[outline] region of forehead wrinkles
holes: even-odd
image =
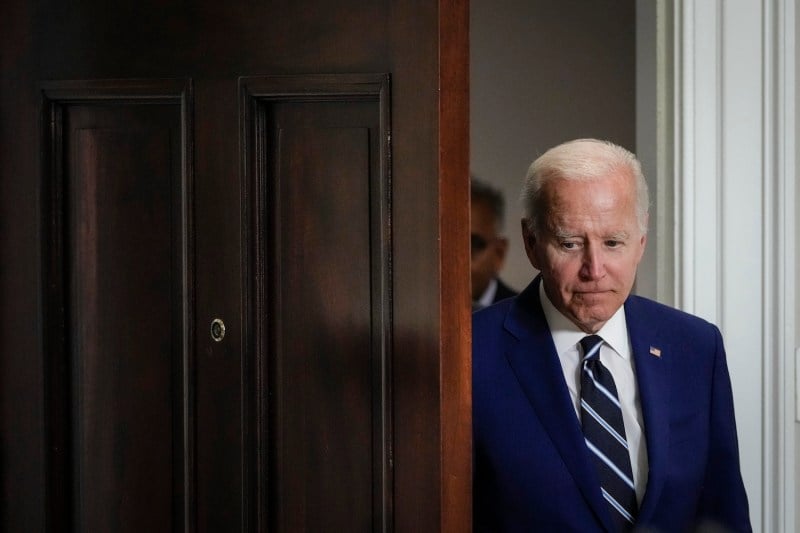
[[[585,230],[575,231],[571,231],[556,223],[552,224],[548,224],[548,230],[556,239],[582,238],[585,236],[591,236],[594,232],[586,232]],[[623,241],[629,239],[631,235],[630,232],[624,229],[615,229],[607,231],[603,231],[598,235],[603,239],[607,239]]]
[[[631,191],[624,187],[618,188],[610,184],[615,182],[612,177],[608,187],[591,190],[574,190],[569,186],[575,183],[568,183],[566,187],[555,186],[557,182],[549,183],[546,192],[546,209],[542,228],[555,238],[572,238],[588,236],[598,236],[604,239],[623,240],[629,239],[635,231],[630,225],[636,225],[636,215]],[[581,205],[575,198],[590,197],[586,206]],[[586,180],[581,183],[601,182],[604,180]]]

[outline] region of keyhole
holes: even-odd
[[[211,323],[211,336],[214,341],[219,342],[224,338],[225,334],[225,326],[223,321],[219,318],[215,318]]]

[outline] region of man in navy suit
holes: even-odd
[[[629,293],[646,244],[648,193],[639,163],[631,152],[608,142],[588,139],[567,142],[546,152],[530,166],[522,193],[527,211],[521,228],[527,255],[539,274],[521,294],[473,314],[474,531],[566,532],[635,531],[662,532],[711,531],[751,531],[747,500],[740,471],[731,386],[720,332],[712,323]],[[605,451],[609,445],[624,452]],[[589,432],[593,423],[601,434]],[[595,409],[598,400],[607,403]]]

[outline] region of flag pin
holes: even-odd
[[[661,357],[661,350],[658,348],[651,346],[649,351],[651,352],[649,353],[657,357]]]

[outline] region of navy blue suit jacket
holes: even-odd
[[[601,495],[598,477],[590,458],[539,299],[539,277],[520,295],[473,314],[474,531],[521,532],[577,532],[614,531],[607,505]],[[649,468],[646,490],[637,517],[638,530],[657,532],[686,532],[708,523],[723,527],[723,531],[750,531],[748,505],[740,471],[731,387],[720,330],[706,321],[646,299],[630,295],[624,306],[641,402]]]

